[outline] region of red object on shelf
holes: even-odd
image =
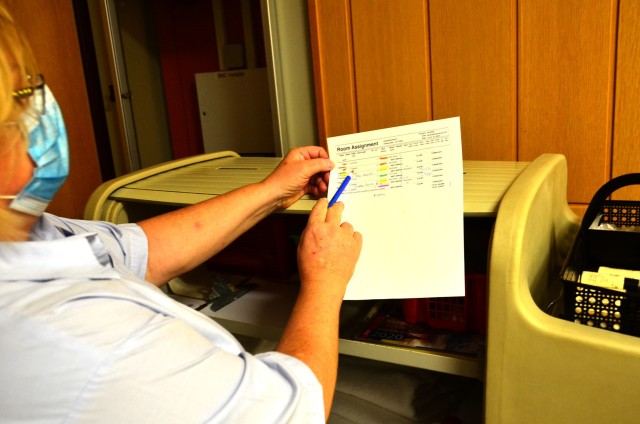
[[[296,261],[296,252],[298,240],[306,224],[307,217],[303,215],[295,215],[287,216],[280,214],[273,214],[260,222],[246,232],[206,262],[207,267],[210,271],[267,278],[287,279],[297,272]]]
[[[404,320],[411,324],[424,323],[433,328],[461,331],[469,331],[486,334],[487,321],[486,276],[482,274],[467,274],[465,280],[465,297],[419,298],[403,299],[402,305]]]

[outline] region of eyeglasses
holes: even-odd
[[[31,105],[40,115],[44,114],[45,100],[45,82],[43,74],[38,74],[34,76],[28,76],[29,86],[18,89],[13,92],[13,97],[15,101],[22,102],[27,99],[31,98]]]

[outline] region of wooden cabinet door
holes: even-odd
[[[330,136],[453,116],[461,117],[463,158],[474,160],[531,160],[543,153],[561,153],[567,157],[569,169],[568,198],[578,213],[583,212],[596,190],[614,175],[640,170],[637,138],[640,134],[640,86],[637,72],[640,62],[639,6],[636,0],[554,0],[543,2],[535,0],[481,0],[464,2],[445,0],[408,0],[401,3],[379,0],[309,0],[320,141]],[[640,189],[634,197],[640,200]]]
[[[77,35],[72,0],[7,0],[6,5],[25,31],[30,42],[47,83],[55,95],[63,113],[68,134],[71,160],[70,176],[46,211],[69,218],[80,218],[90,194],[102,182],[91,117]]]
[[[640,171],[640,24],[640,3],[636,0],[621,0],[619,10],[615,102],[613,145],[613,176]],[[640,200],[640,187],[634,186],[628,189],[621,190],[615,197],[637,200]]]
[[[316,101],[316,111],[318,118],[318,133],[320,144],[326,147],[326,138],[328,137],[358,132],[353,51],[350,4],[349,0],[339,0],[321,1],[309,0],[310,26]]]
[[[531,160],[545,152],[565,154],[569,169],[568,200],[573,203],[588,203],[598,188],[610,178],[613,111],[613,98],[615,59],[615,36],[617,8],[616,1],[590,0],[559,0],[542,2],[535,0],[521,0],[518,5],[518,160]]]
[[[516,66],[516,6],[512,0],[484,0],[466,1],[430,0],[429,5],[430,50],[432,66],[433,115],[435,120],[459,115],[461,119],[462,151],[464,159],[485,160],[517,160],[517,136],[516,107],[517,93]]]
[[[325,143],[327,137],[425,121],[432,119],[430,95],[427,5],[425,0],[405,0],[399,8],[397,3],[384,0],[331,0],[310,2],[312,52],[316,85],[317,112],[320,120],[319,135],[321,144]]]
[[[357,102],[358,130],[365,131],[432,120],[431,105],[431,87],[429,83],[430,68],[429,64],[427,3],[423,0],[403,0],[401,7],[395,2],[384,0],[351,0],[351,7],[356,98]]]

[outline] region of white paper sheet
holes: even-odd
[[[348,174],[353,177],[339,199],[345,206],[343,220],[351,223],[363,235],[363,249],[353,277],[348,286],[345,300],[370,299],[464,296],[463,185],[462,155],[459,117],[446,119],[328,138],[328,152],[337,167],[331,172],[328,195],[330,199]]]

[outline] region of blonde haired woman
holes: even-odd
[[[0,58],[0,115],[2,142],[0,146],[0,197],[0,202],[6,204],[9,197],[5,194],[16,190],[8,184],[18,185],[31,173],[30,160],[27,156],[26,149],[20,148],[24,143],[22,124],[20,118],[27,110],[29,103],[21,100],[14,101],[14,87],[24,87],[28,86],[27,75],[37,74],[37,66],[29,45],[6,9],[0,4],[0,49],[3,53]],[[28,234],[28,230],[33,224],[34,219],[27,215],[14,212],[5,208],[0,208],[0,240],[24,240]]]
[[[323,149],[314,146],[292,150],[266,179],[202,203],[136,224],[119,225],[58,218],[44,211],[68,173],[67,140],[61,111],[34,61],[28,45],[6,7],[0,5],[0,333],[0,421],[11,422],[242,422],[324,422],[331,407],[337,368],[338,317],[341,301],[363,244],[361,237],[348,223],[340,223],[344,205],[338,203],[329,209],[326,198],[320,198],[312,211],[298,250],[300,293],[277,350],[253,356],[244,350],[235,338],[212,320],[167,298],[157,287],[208,259],[271,212],[287,207],[304,194],[324,195],[329,172],[334,166]]]

